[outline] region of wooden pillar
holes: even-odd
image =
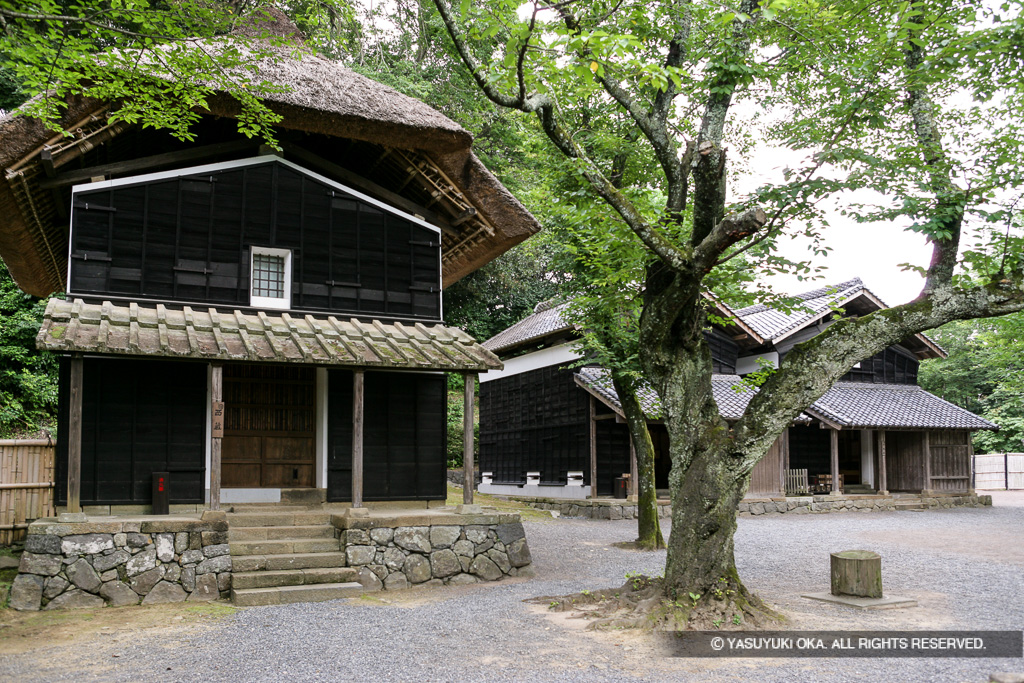
[[[930,439],[930,433],[926,430],[923,434],[922,450],[924,462],[924,479],[922,493],[931,493],[932,489],[932,477]]]
[[[839,466],[838,443],[838,430],[830,429],[831,443],[831,468],[832,486],[831,495],[841,495],[842,491],[839,482]]]
[[[222,464],[222,441],[224,424],[223,385],[223,366],[219,364],[211,364],[211,446],[210,499],[209,506],[211,510],[219,510],[221,499]]]
[[[475,376],[467,373],[464,377],[465,382],[464,397],[464,423],[463,427],[464,451],[463,503],[467,505],[473,504],[475,479],[474,440],[474,408]]]
[[[975,456],[973,448],[973,433],[967,431],[967,451],[968,465],[970,474],[969,487],[969,495],[976,495],[976,481],[975,460]]]
[[[879,487],[878,493],[882,495],[888,495],[887,478],[886,449],[886,433],[883,428],[877,431],[879,438],[879,471],[878,475]]]
[[[81,512],[80,496],[81,474],[82,420],[83,384],[84,362],[81,355],[76,355],[71,357],[70,366],[70,374],[68,452],[67,511],[71,513]]]
[[[590,396],[589,403],[589,413],[590,417],[589,424],[589,442],[590,464],[590,474],[591,498],[597,498],[597,454],[596,431],[596,402],[593,396]]]
[[[631,435],[629,439],[630,449],[630,482],[628,495],[633,499],[636,500],[638,495],[638,471],[636,450],[633,443]]]
[[[353,508],[363,508],[363,443],[364,421],[364,370],[356,370],[353,374],[353,425],[351,497],[351,504]]]

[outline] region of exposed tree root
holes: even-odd
[[[666,592],[663,579],[637,575],[627,577],[627,581],[619,588],[586,591],[566,596],[538,597],[529,602],[545,604],[553,611],[572,612],[572,618],[589,619],[588,628],[597,630],[638,629],[661,631],[692,630],[753,630],[777,628],[786,618],[770,608],[741,585],[736,590],[726,581],[706,595],[694,593],[673,596]]]

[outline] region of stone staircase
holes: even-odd
[[[228,512],[230,550],[233,570],[231,596],[233,604],[240,606],[253,606],[329,600],[360,595],[367,590],[357,581],[357,570],[346,566],[345,557],[330,520],[331,514],[318,506],[291,504],[238,504]]]

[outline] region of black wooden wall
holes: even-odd
[[[841,381],[876,383],[888,383],[916,385],[919,365],[919,361],[910,353],[900,348],[893,346],[861,362],[859,368],[854,368],[841,379]]]
[[[831,438],[829,430],[822,429],[816,425],[810,426],[797,425],[789,428],[789,469],[807,469],[809,477],[821,474],[831,474]]]
[[[438,374],[381,372],[366,372],[364,384],[364,501],[407,500],[441,500],[446,498],[446,377]],[[332,501],[351,501],[352,409],[353,372],[344,370],[333,370],[328,373],[328,467],[327,500]]]
[[[249,306],[250,246],[292,250],[292,309],[438,320],[440,316],[440,237],[436,232],[377,208],[280,163],[266,164],[106,189],[78,191],[73,208],[69,292],[79,295],[238,306]]]
[[[597,496],[613,496],[614,479],[630,472],[631,466],[629,437],[627,425],[609,419],[596,422],[597,450]]]
[[[572,370],[551,366],[480,384],[480,470],[493,472],[494,483],[524,484],[526,471],[541,471],[541,483],[565,485],[568,471],[584,471],[584,484],[590,485],[589,426],[589,395],[575,383]]]
[[[738,345],[728,336],[716,329],[704,333],[705,339],[709,346],[712,356],[713,372],[721,374],[735,374],[738,355]]]
[[[170,503],[204,503],[205,493],[207,370],[206,364],[167,361],[92,359],[84,359],[81,502],[85,505],[106,504],[149,504],[151,500],[152,472],[168,471]],[[57,504],[67,504],[69,360],[61,359],[59,414],[55,481]]]

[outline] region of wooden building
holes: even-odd
[[[996,426],[919,388],[916,383],[919,360],[945,356],[942,350],[924,335],[916,335],[860,363],[817,402],[810,406],[776,442],[752,473],[747,498],[776,498],[788,494],[931,493],[967,493],[970,489],[971,432]],[[606,497],[612,495],[615,479],[627,475],[635,483],[635,464],[621,407],[607,371],[594,365],[571,369],[581,358],[573,344],[578,332],[560,316],[563,306],[539,305],[533,314],[483,344],[504,359],[505,368],[481,376],[480,466],[483,477],[480,491],[557,498]],[[732,320],[728,328],[714,327],[707,334],[714,364],[713,393],[722,416],[728,421],[740,419],[753,393],[733,389],[742,376],[758,369],[759,358],[776,366],[796,343],[811,338],[834,321],[833,310],[841,307],[846,315],[862,315],[885,306],[858,279],[799,295],[803,305],[789,314],[762,305],[734,311],[711,299],[719,317]],[[668,438],[657,394],[645,387],[640,394],[656,450],[656,488],[668,489]]]
[[[278,57],[259,63],[260,77],[291,87],[267,101],[283,118],[275,131],[283,151],[274,153],[237,133],[235,101],[223,94],[212,97],[191,142],[108,119],[111,103],[83,98],[69,102],[60,136],[27,116],[0,118],[0,254],[20,287],[34,296],[66,291],[66,299],[51,299],[37,344],[61,356],[57,499],[71,511],[90,505],[143,507],[150,504],[153,472],[168,472],[171,503],[274,502],[285,488],[316,488],[327,501],[443,500],[445,496],[445,373],[473,374],[502,367],[499,359],[460,331],[443,325],[441,290],[540,229],[535,220],[472,154],[470,134],[432,108],[325,59],[274,47]]]

